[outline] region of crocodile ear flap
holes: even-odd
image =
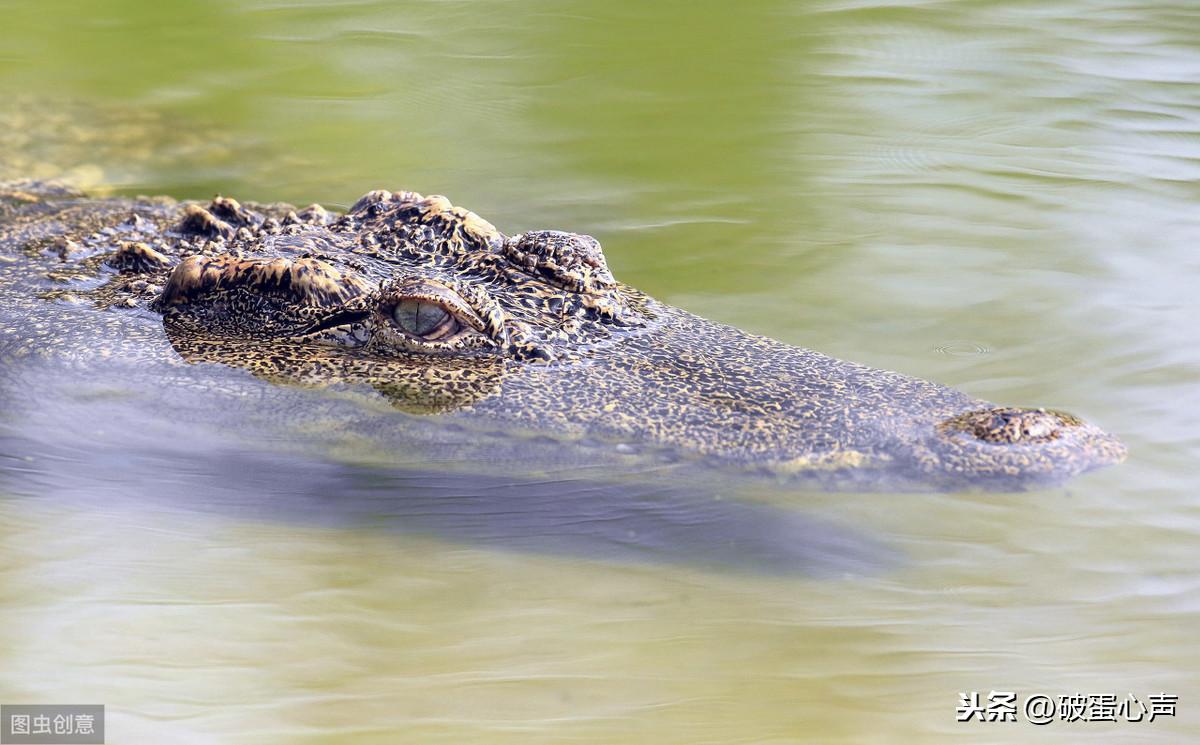
[[[552,230],[528,231],[512,237],[505,242],[503,250],[509,260],[526,272],[571,292],[600,295],[614,288],[617,283],[608,267],[599,242],[592,236]]]
[[[172,327],[223,337],[266,338],[301,335],[326,326],[330,318],[363,317],[373,289],[364,279],[352,274],[344,274],[328,263],[311,257],[293,259],[241,259],[231,255],[208,257],[196,255],[187,258],[174,269],[154,307],[164,315],[164,323]]]

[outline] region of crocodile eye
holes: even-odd
[[[397,326],[408,334],[425,339],[438,339],[455,333],[461,329],[461,325],[447,310],[436,304],[415,299],[405,299],[397,303],[392,313],[392,317]]]
[[[367,324],[368,349],[387,354],[393,353],[452,354],[462,353],[473,354],[478,350],[490,349],[494,351],[508,342],[498,305],[480,301],[487,296],[470,287],[453,288],[442,283],[420,277],[401,276],[383,286],[375,299],[376,304]],[[476,307],[486,308],[482,316]],[[473,306],[463,295],[476,301]]]

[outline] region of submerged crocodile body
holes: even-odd
[[[5,187],[0,199],[0,286],[10,291],[0,302],[19,302],[31,328],[0,336],[0,361],[18,355],[56,355],[82,363],[95,356],[150,356],[168,364],[220,363],[286,386],[348,386],[371,391],[411,418],[428,416],[453,423],[484,423],[490,431],[571,443],[668,452],[729,470],[771,473],[821,488],[904,489],[1017,489],[1052,483],[1125,457],[1117,439],[1073,416],[1055,411],[998,406],[937,384],[836,359],[711,322],[656,300],[614,279],[596,239],[568,232],[534,231],[508,237],[482,218],[445,200],[409,192],[371,191],[342,215],[314,206],[254,205],[219,197],[207,205],[165,199],[92,199],[64,188],[32,183]],[[134,318],[170,342],[147,349],[117,337],[117,327],[96,318]],[[61,325],[35,323],[47,307],[85,312],[95,325],[73,334]],[[18,274],[23,290],[10,290]]]

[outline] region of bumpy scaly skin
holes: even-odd
[[[1038,409],[1001,408],[940,385],[839,360],[706,321],[615,281],[594,238],[553,230],[506,236],[485,220],[441,197],[402,192],[371,191],[340,217],[315,205],[299,211],[285,205],[255,206],[220,197],[207,206],[163,200],[92,200],[38,184],[11,187],[0,203],[0,250],[62,285],[40,294],[38,302],[81,300],[110,313],[161,313],[172,360],[225,363],[286,384],[368,384],[404,411],[439,414],[453,420],[500,424],[509,431],[666,448],[723,465],[789,475],[830,487],[905,488],[1018,488],[1055,481],[1125,457],[1118,440],[1070,415]],[[417,302],[449,314],[452,333],[431,340],[408,332],[395,321],[399,304]]]

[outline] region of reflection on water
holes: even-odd
[[[1199,514],[1194,506],[1200,366],[1195,328],[1199,110],[1195,105],[1199,19],[1188,2],[928,3],[923,2],[599,3],[171,3],[72,3],[7,5],[0,43],[0,92],[92,98],[169,117],[181,144],[189,127],[232,141],[232,150],[81,148],[89,163],[122,191],[345,204],[377,186],[445,193],[509,231],[554,226],[597,234],[618,277],[678,306],[824,352],[954,385],[993,401],[1073,410],[1126,440],[1130,461],[1053,491],[1014,495],[802,494],[755,483],[701,497],[670,471],[574,474],[573,498],[551,499],[562,480],[472,482],[447,464],[409,454],[407,476],[362,464],[349,425],[304,433],[325,455],[295,448],[275,408],[247,406],[214,432],[189,428],[188,407],[204,402],[134,374],[123,386],[3,362],[0,464],[0,701],[108,703],[112,742],[959,742],[972,735],[994,741],[1179,742],[1196,731]],[[1148,724],[959,725],[953,719],[959,690],[1181,695],[1179,717]],[[352,407],[329,402],[323,421],[343,425]]]

